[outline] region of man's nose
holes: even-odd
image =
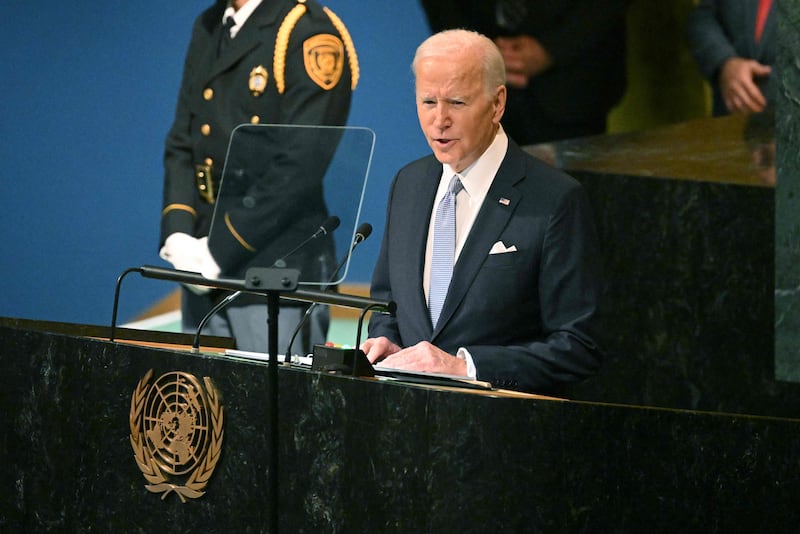
[[[434,125],[438,128],[443,129],[449,127],[450,123],[450,117],[449,110],[446,103],[441,102],[437,104],[437,105],[434,111]]]

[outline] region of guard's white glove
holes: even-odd
[[[208,236],[198,239],[200,260],[200,272],[205,278],[212,279],[216,279],[219,277],[221,270],[214,259],[210,251],[208,244]]]
[[[160,257],[172,264],[175,269],[196,272],[200,272],[199,268],[200,262],[200,248],[198,239],[185,233],[178,232],[169,235],[159,253]]]
[[[168,236],[159,254],[161,258],[173,265],[175,269],[199,273],[207,278],[214,279],[220,275],[220,269],[211,255],[208,246],[208,237],[198,239],[185,233],[176,232]],[[187,288],[199,295],[209,292],[211,288],[204,286],[185,284]]]

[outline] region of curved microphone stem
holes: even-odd
[[[326,286],[322,291],[327,291],[331,284],[336,278],[341,270],[352,254],[357,245],[364,241],[371,234],[372,226],[368,223],[363,223],[358,228],[352,244],[347,253],[337,267],[328,281]],[[318,304],[318,302],[312,302],[303,315],[297,325],[291,337],[286,349],[284,359],[284,363],[290,363],[292,359],[291,351],[294,342],[299,333]]]
[[[358,322],[357,327],[357,332],[355,350],[360,351],[361,338],[363,322],[367,312],[371,310],[381,306],[375,304],[365,307],[360,313]],[[354,364],[353,369],[353,376],[355,376],[356,371],[356,367]]]
[[[109,334],[109,341],[113,343],[115,336],[120,290],[121,285],[123,278],[132,272],[142,272],[142,268],[128,268],[117,279],[115,290],[111,324]]]
[[[199,352],[201,331],[208,321],[217,313],[241,295],[244,292],[240,290],[232,293],[227,296],[215,305],[202,319],[195,333],[192,349],[193,352]]]
[[[291,363],[292,359],[291,350],[294,342],[299,333],[311,314],[316,307],[318,303],[314,302],[309,305],[304,314],[301,318],[291,337],[285,352],[284,361],[286,363]]]
[[[312,302],[308,307],[295,328],[286,349],[284,361],[286,363],[290,363],[292,358],[291,351],[294,341],[305,324],[313,311],[319,303],[317,302]],[[339,265],[327,282],[329,284],[335,279],[339,272],[357,244],[354,242],[344,259]],[[329,285],[327,285],[323,291],[328,291]]]
[[[273,267],[285,267],[285,259],[293,254],[303,247],[309,242],[315,239],[321,235],[326,235],[336,229],[340,224],[340,219],[336,216],[329,216],[314,233],[289,252],[285,254],[273,263]],[[199,351],[201,330],[211,318],[239,297],[244,292],[239,290],[229,295],[214,306],[201,320],[195,333],[192,349],[194,353]]]
[[[286,266],[285,260],[307,244],[321,235],[326,235],[336,229],[340,224],[340,218],[337,216],[330,216],[324,221],[316,231],[316,232],[307,238],[293,249],[280,257],[273,263],[273,266],[281,268]]]

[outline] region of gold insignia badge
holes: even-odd
[[[338,37],[328,34],[318,34],[304,41],[304,61],[307,74],[317,85],[326,90],[334,88],[340,80],[342,75],[344,62],[344,45]]]
[[[140,381],[132,396],[129,420],[131,434],[130,439],[137,464],[147,482],[145,488],[152,493],[162,493],[162,500],[171,492],[175,492],[184,504],[189,499],[201,497],[220,457],[223,438],[223,410],[217,391],[208,377],[204,377],[205,388],[195,376],[182,372],[173,372],[162,375],[150,384],[153,373],[152,368]]]
[[[249,77],[248,85],[249,89],[254,97],[259,97],[265,91],[268,80],[268,72],[261,64],[251,70]]]

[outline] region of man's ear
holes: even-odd
[[[505,85],[501,85],[496,88],[494,98],[495,109],[494,120],[495,124],[499,124],[501,119],[504,114],[507,97],[507,89]]]

